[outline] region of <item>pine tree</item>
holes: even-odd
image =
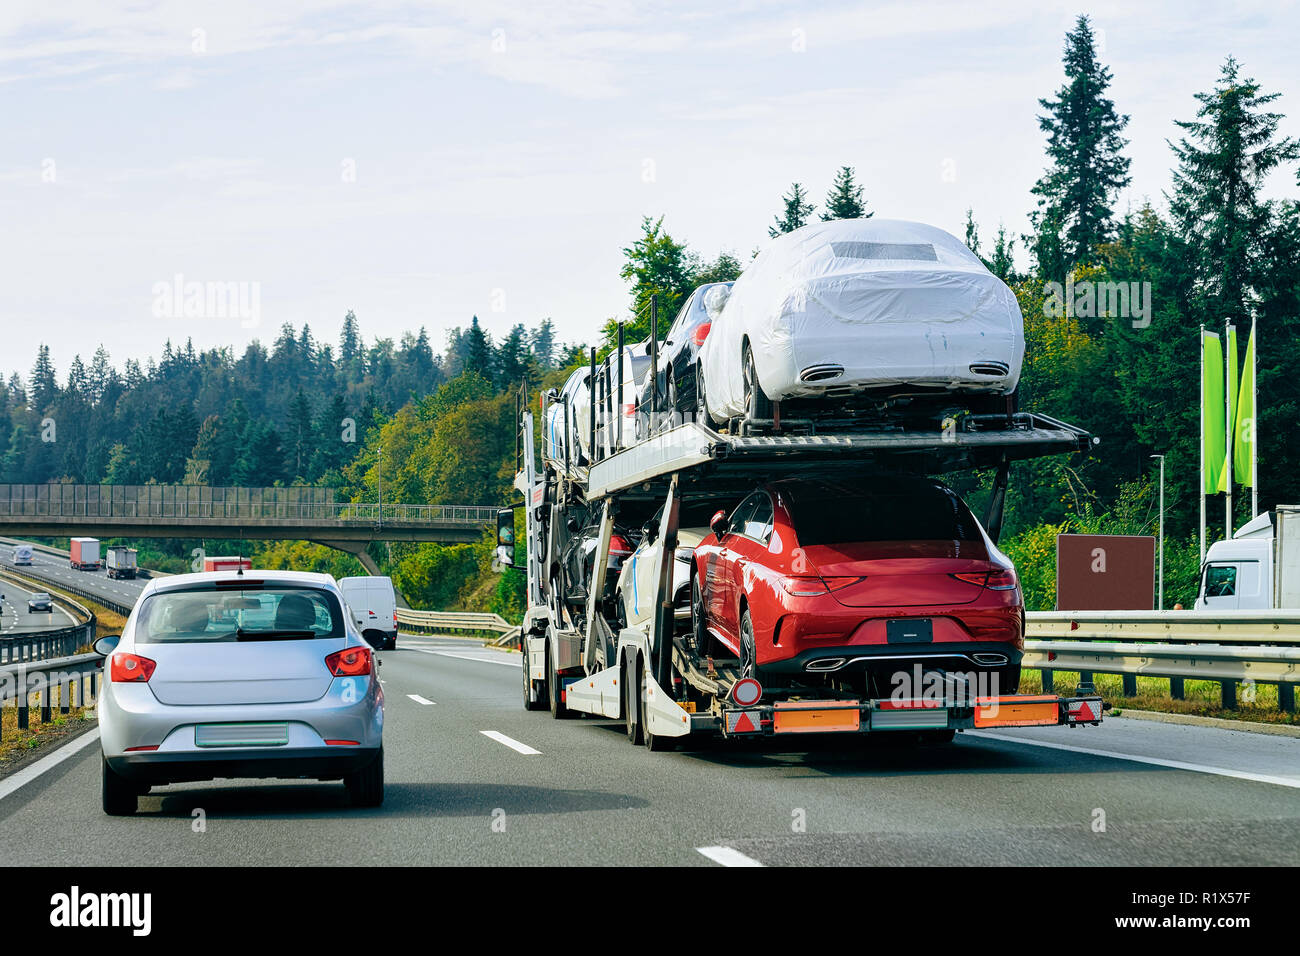
[[[67,387],[68,392],[83,399],[89,399],[89,388],[87,371],[78,353],[70,366]]]
[[[313,415],[311,403],[300,386],[289,408],[287,435],[286,468],[291,477],[307,478],[312,451],[313,435]]]
[[[527,376],[529,353],[526,332],[523,324],[515,324],[499,349],[498,360],[500,379],[504,388],[516,387]]]
[[[27,406],[27,391],[24,385],[22,378],[18,372],[12,372],[7,384],[7,390],[11,407]]]
[[[362,346],[358,323],[353,311],[349,310],[345,316],[340,339],[340,357],[343,362],[349,362],[360,353]]]
[[[549,370],[554,367],[556,345],[553,321],[548,317],[542,321],[536,329],[531,333],[529,343],[532,354],[540,368],[544,370]]]
[[[1129,159],[1121,153],[1128,142],[1120,135],[1130,119],[1117,113],[1113,101],[1105,96],[1113,75],[1097,61],[1094,37],[1088,17],[1079,15],[1074,29],[1067,34],[1063,59],[1066,81],[1054,99],[1038,100],[1047,113],[1039,117],[1040,129],[1048,135],[1046,151],[1051,164],[1031,191],[1039,197],[1039,209],[1030,217],[1036,232],[1044,228],[1056,228],[1059,238],[1049,237],[1030,243],[1044,253],[1039,265],[1056,266],[1055,242],[1059,241],[1065,268],[1087,261],[1100,243],[1106,241],[1114,232],[1112,204],[1119,190],[1129,184]],[[1044,271],[1045,278],[1061,281],[1064,275]]]
[[[1253,297],[1252,286],[1264,279],[1260,240],[1269,232],[1273,210],[1258,194],[1264,177],[1282,163],[1300,157],[1300,143],[1291,138],[1274,139],[1281,115],[1263,109],[1281,94],[1261,94],[1257,81],[1240,77],[1238,63],[1230,56],[1223,65],[1219,82],[1211,92],[1195,94],[1201,104],[1196,120],[1176,123],[1188,134],[1172,147],[1180,162],[1173,178],[1173,192],[1169,199],[1170,211],[1192,253],[1200,293],[1216,322],[1225,317],[1246,318]]]
[[[467,343],[464,370],[477,372],[489,381],[495,381],[493,348],[488,336],[482,329],[475,314],[466,333]]]
[[[31,374],[30,401],[29,406],[32,411],[42,415],[57,396],[58,390],[54,366],[50,357],[49,347],[43,343],[38,346],[38,355]]]
[[[792,184],[789,192],[782,197],[784,202],[783,213],[775,219],[775,225],[769,229],[769,235],[774,238],[806,225],[815,209],[815,205],[808,200],[801,183]]]
[[[109,363],[109,355],[101,342],[96,351],[88,375],[88,384],[90,397],[93,402],[98,403],[103,399],[113,377],[113,370]]]
[[[875,213],[867,212],[863,198],[864,188],[856,183],[854,167],[844,166],[837,173],[833,184],[827,195],[824,212],[820,218],[824,221],[846,219],[869,218]]]
[[[978,228],[973,216],[973,208],[968,207],[966,215],[964,238],[964,244],[974,253],[980,257],[980,242],[978,234]]]
[[[1015,272],[1014,255],[1015,240],[1007,234],[1005,226],[1000,223],[994,245],[992,257],[988,264],[991,272],[1010,285],[1020,280],[1020,276]]]

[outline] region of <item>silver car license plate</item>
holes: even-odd
[[[282,746],[288,744],[288,726],[286,722],[263,722],[261,723],[233,723],[197,725],[195,731],[195,746],[206,747]]]

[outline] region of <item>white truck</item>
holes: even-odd
[[[69,566],[75,570],[81,570],[98,571],[102,566],[100,551],[100,542],[97,538],[85,537],[74,537],[70,539]]]
[[[33,563],[33,549],[31,545],[25,544],[16,544],[13,549],[12,565],[17,566],[31,566]]]
[[[678,544],[681,502],[724,495],[763,477],[815,470],[857,480],[891,467],[927,473],[976,468],[996,470],[986,524],[994,541],[1000,528],[1010,461],[1081,450],[1090,444],[1088,433],[1045,416],[1018,412],[966,416],[930,430],[888,429],[847,434],[785,433],[758,435],[719,431],[698,422],[666,420],[659,431],[624,448],[606,440],[624,398],[601,388],[587,410],[589,433],[595,436],[593,461],[584,463],[543,453],[540,464],[534,458],[534,422],[525,388],[517,401],[516,490],[524,497],[528,599],[521,632],[523,706],[562,718],[590,714],[624,722],[628,739],[654,750],[671,749],[689,735],[768,736],[777,733],[953,732],[978,727],[1100,724],[1105,704],[1089,687],[1070,699],[1051,694],[902,700],[866,699],[829,682],[806,694],[770,689],[742,671],[738,661],[702,656],[675,619],[672,564]],[[607,576],[616,516],[658,513],[657,547],[651,550],[654,611],[642,620],[620,621]],[[588,534],[596,523],[594,561],[578,579],[565,557],[575,536]],[[561,396],[543,396],[542,421],[574,421],[573,409],[546,407]],[[601,382],[593,350],[589,380]],[[663,421],[652,406],[650,420]],[[544,441],[544,452],[560,450]]]
[[[372,646],[382,649],[395,649],[397,644],[396,593],[390,577],[385,576],[352,576],[339,579],[338,583],[357,629]]]
[[[1199,592],[1194,605],[1196,609],[1217,610],[1262,609],[1300,609],[1300,505],[1278,505],[1271,511],[1258,515],[1235,532],[1232,538],[1216,542],[1209,547],[1201,572]]]
[[[114,546],[106,549],[106,561],[107,577],[115,579],[135,579],[138,571],[138,553],[136,549],[122,546]]]

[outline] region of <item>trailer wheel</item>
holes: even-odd
[[[696,422],[706,427],[712,427],[713,422],[708,409],[702,365],[698,361],[695,365],[695,386]]]
[[[545,692],[537,693],[530,673],[527,644],[527,635],[521,635],[522,651],[523,693],[523,702],[525,711],[537,711],[545,708]]]
[[[624,660],[623,673],[624,684],[623,697],[623,705],[626,731],[629,742],[636,746],[643,742],[639,695],[637,691],[641,684],[637,655],[633,652],[627,654]]]
[[[570,719],[576,714],[568,708],[561,699],[562,686],[555,668],[554,659],[548,642],[546,647],[547,661],[547,694],[550,712],[554,719]]]
[[[641,690],[640,699],[641,732],[644,744],[651,752],[663,752],[675,749],[677,742],[676,738],[652,734],[648,718],[648,704],[646,698],[647,676],[642,668],[641,678],[637,683]]]

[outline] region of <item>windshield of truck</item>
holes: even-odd
[[[1232,565],[1208,566],[1206,571],[1205,592],[1206,597],[1219,597],[1236,596],[1237,568]]]

